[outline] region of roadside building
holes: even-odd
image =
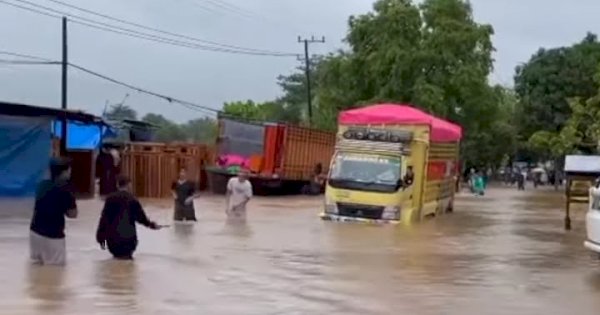
[[[102,119],[93,115],[77,111],[72,111],[12,103],[0,102],[0,197],[15,197],[32,196],[35,192],[36,186],[47,174],[47,169],[51,156],[58,155],[58,151],[62,125],[61,121],[67,118],[67,126],[66,156],[72,160],[73,175],[72,184],[76,194],[82,197],[90,197],[94,195],[94,161],[97,150],[105,136],[110,135],[110,129]]]

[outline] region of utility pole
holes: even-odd
[[[68,65],[67,42],[67,18],[63,16],[62,21],[62,65],[61,104],[61,108],[63,111],[62,123],[61,134],[61,155],[66,156],[67,150],[67,132],[68,122],[66,113],[67,107],[67,69]]]
[[[325,43],[325,39],[324,35],[321,39],[316,39],[313,35],[309,40],[308,38],[302,39],[302,37],[298,36],[298,43],[304,43],[304,47],[305,57],[304,61],[305,63],[305,71],[307,86],[307,94],[308,114],[309,126],[311,126],[313,119],[312,96],[311,86],[310,67],[309,44],[314,43]]]

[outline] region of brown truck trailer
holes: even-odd
[[[329,166],[329,162],[333,154],[335,145],[335,133],[326,131],[280,123],[256,122],[245,121],[228,118],[220,118],[214,165],[207,168],[209,185],[213,193],[225,194],[227,181],[236,174],[240,167],[247,168],[251,174],[250,180],[257,195],[298,194],[314,178],[316,169],[320,168],[322,173],[326,174]]]

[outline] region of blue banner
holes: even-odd
[[[84,124],[70,121],[68,122],[67,137],[67,149],[86,150],[93,150],[98,149],[103,139],[116,136],[115,132],[109,128],[103,125],[96,125]],[[62,123],[61,121],[53,121],[53,134],[59,138],[61,137]]]

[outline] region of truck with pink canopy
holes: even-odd
[[[340,114],[335,154],[332,159],[326,187],[324,211],[321,215],[324,220],[347,221],[362,221],[380,223],[409,223],[447,212],[452,210],[458,172],[459,150],[462,133],[461,127],[409,105],[379,104],[345,111]]]

